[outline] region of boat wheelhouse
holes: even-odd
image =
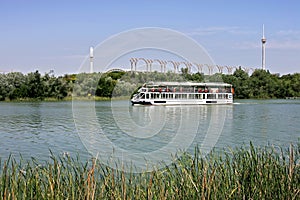
[[[143,85],[138,91],[132,98],[131,101],[132,105],[191,105],[214,104],[233,104],[233,90],[232,85],[225,83],[206,83],[184,82],[151,82]]]

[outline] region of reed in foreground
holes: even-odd
[[[34,158],[30,161],[17,161],[11,157],[1,161],[0,180],[0,194],[2,199],[300,199],[300,146],[291,147],[285,151],[268,146],[263,148],[251,146],[249,148],[243,147],[221,153],[214,152],[204,158],[196,148],[194,155],[186,153],[174,163],[162,169],[146,173],[127,173],[107,167],[94,159],[88,162],[81,162],[79,158],[52,156],[51,161],[44,163],[38,163]]]

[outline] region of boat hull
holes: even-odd
[[[202,105],[219,104],[231,104],[234,102],[231,100],[224,100],[208,99],[205,99],[201,100],[196,100],[198,101],[192,100],[184,100],[180,101],[176,100],[153,100],[137,101],[131,100],[132,105]]]

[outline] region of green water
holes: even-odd
[[[128,101],[82,102],[75,102],[72,106],[72,102],[23,102],[18,103],[0,102],[0,157],[6,157],[10,154],[17,155],[21,153],[25,158],[36,157],[42,159],[49,159],[49,148],[56,154],[63,154],[67,153],[73,155],[77,153],[84,157],[97,152],[102,156],[110,155],[112,150],[124,154],[126,159],[134,158],[132,154],[136,156],[147,155],[163,160],[167,154],[171,154],[178,149],[193,149],[195,145],[199,145],[204,151],[208,151],[213,147],[221,149],[225,147],[236,147],[244,144],[248,145],[250,140],[256,145],[264,145],[271,144],[275,146],[288,147],[290,143],[298,143],[300,135],[300,100],[236,100],[233,105],[175,106],[148,106],[132,107]]]

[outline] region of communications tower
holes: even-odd
[[[263,35],[261,40],[262,44],[262,69],[265,70],[266,69],[265,66],[266,60],[265,55],[265,51],[266,39],[264,33],[264,24],[263,26]]]

